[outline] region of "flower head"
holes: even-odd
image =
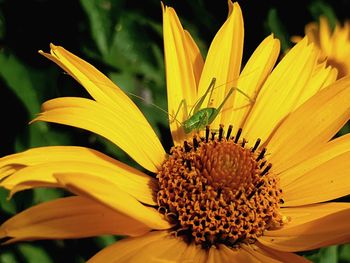
[[[305,34],[309,39],[312,42],[320,49],[321,55],[318,61],[327,61],[327,64],[333,66],[338,70],[338,77],[340,78],[349,74],[350,72],[350,63],[349,59],[350,53],[350,22],[348,21],[341,25],[337,23],[333,31],[327,18],[321,15],[319,23],[312,22],[305,26]],[[301,37],[295,36],[292,39],[293,42],[297,42],[301,40]]]
[[[0,237],[9,238],[8,243],[21,240],[75,238],[106,234],[113,234],[130,236],[95,254],[89,262],[157,262],[161,261],[184,262],[256,262],[302,262],[304,258],[291,253],[349,241],[349,226],[350,204],[329,201],[349,194],[350,182],[348,178],[350,137],[346,135],[332,140],[336,133],[349,120],[350,79],[346,78],[336,82],[336,71],[318,62],[319,54],[316,49],[305,37],[273,68],[279,53],[279,42],[270,35],[257,48],[241,72],[241,64],[243,45],[243,20],[239,5],[229,2],[229,16],[212,42],[205,62],[189,33],[183,29],[173,8],[163,7],[164,36],[170,127],[174,142],[169,154],[166,154],[155,134],[143,115],[123,92],[94,67],[60,47],[51,45],[51,54],[40,53],[55,62],[85,87],[93,99],[73,98],[59,98],[43,103],[43,112],[33,121],[46,121],[69,125],[89,130],[103,136],[116,144],[155,176],[150,176],[94,150],[81,147],[43,147],[4,157],[0,161],[0,185],[10,190],[12,194],[22,190],[37,187],[62,187],[76,195],[35,206],[11,218],[0,227]],[[188,133],[181,125],[193,115],[201,124]]]

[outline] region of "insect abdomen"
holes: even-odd
[[[205,126],[210,124],[212,122],[211,117],[214,113],[217,110],[214,108],[203,108],[182,123],[184,130],[186,134],[190,133],[194,130],[199,130],[205,128]]]

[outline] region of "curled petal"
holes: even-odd
[[[59,98],[48,101],[43,104],[43,112],[33,121],[44,121],[58,123],[72,126],[88,130],[106,138],[121,148],[137,162],[145,168],[151,171],[156,172],[161,165],[165,157],[165,153],[163,148],[159,149],[159,139],[153,136],[153,130],[148,128],[136,119],[131,119],[133,117],[124,113],[105,106],[95,101],[83,98],[68,97],[66,98]]]
[[[153,229],[168,229],[172,226],[164,219],[162,215],[152,208],[147,207],[143,205],[134,198],[123,191],[116,185],[102,178],[93,176],[88,171],[84,173],[54,174],[60,184],[70,191],[78,195],[86,197],[98,202],[117,211],[133,218],[143,223]]]
[[[0,227],[0,238],[12,238],[6,241],[6,244],[24,240],[54,239],[80,238],[108,234],[137,236],[142,235],[150,231],[149,227],[134,219],[90,200],[82,197],[67,197],[37,205],[26,210],[16,215],[4,223]]]
[[[148,161],[140,163],[147,169],[154,171],[159,167],[165,155],[164,149],[149,123],[141,112],[128,96],[115,84],[93,66],[61,47],[57,46],[51,44],[51,53],[49,54],[40,51],[38,52],[57,64],[78,81],[90,94],[96,101],[100,105],[115,113],[113,118],[121,120],[117,116],[125,119],[119,124],[127,126],[115,126],[114,129],[120,129],[127,130],[136,141],[139,137],[141,143],[151,152]],[[127,152],[128,148],[123,146],[123,141],[128,140],[128,136],[125,135],[113,141],[115,143]],[[94,117],[93,113],[87,120]]]

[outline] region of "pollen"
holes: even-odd
[[[157,175],[159,186],[157,197],[159,209],[174,226],[174,234],[185,238],[187,242],[194,242],[206,248],[219,244],[223,244],[233,247],[237,246],[241,243],[252,243],[267,230],[281,227],[286,221],[280,212],[280,205],[283,201],[282,197],[283,193],[279,185],[278,177],[270,171],[272,164],[268,162],[265,155],[267,150],[263,148],[259,148],[260,140],[256,141],[251,147],[244,138],[240,139],[242,129],[238,130],[236,136],[231,136],[232,126],[230,126],[225,137],[222,125],[217,134],[214,132],[210,133],[207,126],[205,137],[194,136],[192,141],[185,141],[183,145],[172,147],[169,157],[163,164]]]

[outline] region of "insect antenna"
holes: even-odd
[[[126,93],[131,96],[141,100],[150,105],[156,108],[164,113],[169,117],[170,117],[177,122],[180,126],[182,125],[180,121],[179,121],[173,116],[168,112],[162,108],[155,104],[151,102],[144,100],[146,99],[138,95],[134,94],[130,92],[124,91]]]

